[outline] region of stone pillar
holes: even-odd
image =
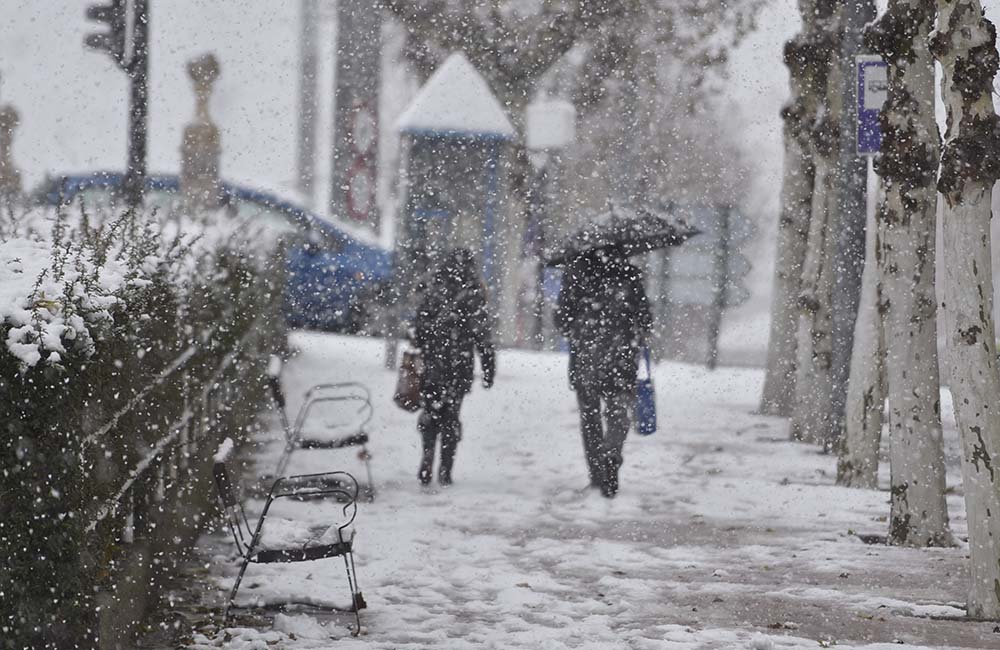
[[[0,202],[4,203],[21,196],[21,176],[12,159],[12,150],[13,132],[19,121],[19,116],[13,106],[6,105],[0,108]]]
[[[180,184],[184,208],[193,211],[218,208],[221,200],[219,172],[221,149],[219,129],[213,122],[209,114],[209,101],[214,83],[220,72],[218,61],[210,52],[188,63],[188,73],[193,82],[196,101],[195,119],[185,127],[181,149],[181,167]]]

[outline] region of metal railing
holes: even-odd
[[[223,380],[226,374],[241,356],[253,353],[261,333],[260,315],[204,380],[194,380],[190,375],[184,378],[184,408],[180,416],[167,427],[167,433],[154,442],[148,451],[125,474],[125,478],[113,493],[87,514],[85,532],[91,533],[110,518],[120,521],[121,530],[112,536],[129,543],[146,536],[148,519],[147,514],[151,506],[163,504],[167,499],[168,485],[198,482],[208,476],[192,476],[198,466],[192,466],[191,459],[209,460],[218,440],[210,434],[221,411],[229,407],[232,396],[227,394],[237,382]],[[113,430],[122,418],[148,402],[155,389],[165,385],[165,380],[185,368],[193,358],[205,353],[195,345],[191,345],[169,364],[152,382],[141,389],[103,425],[83,439],[85,446],[90,446]]]

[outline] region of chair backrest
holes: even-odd
[[[285,476],[291,455],[298,446],[302,435],[302,430],[314,406],[325,403],[350,403],[350,406],[357,406],[358,421],[353,428],[353,433],[361,434],[373,418],[374,410],[371,400],[371,392],[365,385],[357,382],[340,382],[314,385],[305,393],[293,426],[289,427],[284,408],[279,409],[286,434],[286,445],[275,471],[275,476]],[[354,439],[359,445],[367,441],[367,437],[358,436]],[[351,442],[346,437],[343,442]]]
[[[356,426],[358,432],[364,431],[374,416],[374,410],[371,400],[371,393],[367,386],[357,382],[342,382],[315,385],[306,392],[293,428],[293,434],[295,438],[299,437],[311,411],[316,404],[336,402],[352,402],[358,406],[357,414],[361,416],[361,420]]]
[[[360,485],[353,475],[345,471],[335,471],[322,473],[301,475],[289,477],[280,477],[274,483],[269,494],[269,498],[292,497],[324,497],[331,496],[343,503],[342,512],[344,519],[338,527],[343,530],[352,524],[357,514],[357,501],[360,490]],[[325,485],[318,486],[314,485],[303,488],[298,481],[322,478]]]

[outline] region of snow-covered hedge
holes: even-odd
[[[216,213],[188,219],[146,211],[92,214],[78,205],[61,209],[3,210],[0,221],[0,559],[0,648],[86,647],[95,643],[102,617],[133,616],[123,574],[135,571],[133,556],[157,556],[156,570],[141,568],[145,592],[154,592],[170,562],[195,535],[211,498],[210,459],[218,440],[252,426],[264,398],[262,377],[269,355],[283,343],[280,313],[281,268],[276,238]],[[131,552],[139,544],[149,547],[145,555]]]

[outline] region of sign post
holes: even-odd
[[[853,66],[853,74],[846,75],[843,112],[840,132],[839,177],[838,184],[837,253],[832,302],[831,372],[833,381],[830,398],[832,426],[824,428],[823,451],[830,452],[836,450],[843,435],[855,329],[862,291],[861,287],[865,255],[866,223],[868,170],[872,156],[879,151],[881,139],[879,114],[886,97],[886,64],[880,57],[871,55],[855,55],[845,58],[845,66]],[[867,2],[866,16],[856,16],[862,25],[874,17],[874,4]]]

